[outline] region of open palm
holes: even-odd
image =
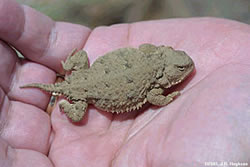
[[[26,6],[22,6],[11,0],[1,0],[0,5],[0,37],[2,41],[0,45],[0,70],[1,74],[0,87],[0,102],[1,106],[0,119],[0,166],[8,167],[25,166],[48,167],[52,166],[59,167],[71,167],[90,166],[97,167],[120,166],[165,166],[177,167],[196,166],[205,166],[205,162],[237,162],[250,163],[250,64],[250,26],[241,23],[227,20],[208,18],[180,19],[141,22],[132,24],[123,24],[106,27],[101,27],[91,30],[83,26],[60,22],[56,22]],[[50,118],[44,111],[49,101],[49,95],[37,89],[20,89],[19,86],[32,82],[45,83],[54,83],[56,76],[56,72],[62,72],[60,61],[65,59],[73,48],[83,49],[87,51],[91,64],[98,57],[109,51],[119,48],[129,46],[136,47],[143,43],[151,43],[157,45],[169,45],[176,49],[183,50],[191,56],[196,66],[196,72],[190,81],[180,85],[182,95],[169,105],[160,108],[149,106],[142,111],[138,111],[117,115],[97,110],[93,107],[89,107],[88,112],[80,124],[72,124],[60,110],[57,104]],[[18,49],[30,61],[18,59],[10,44]]]

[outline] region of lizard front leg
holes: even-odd
[[[88,104],[86,102],[82,101],[77,101],[72,103],[72,104],[70,103],[66,100],[62,100],[59,102],[59,106],[67,116],[69,118],[73,121],[71,122],[77,122],[81,121],[85,113],[88,106]]]
[[[159,106],[164,106],[168,104],[173,101],[176,96],[180,95],[180,92],[179,91],[175,91],[171,93],[166,96],[162,95],[163,91],[163,89],[161,88],[154,88],[156,89],[152,89],[149,93],[148,91],[147,98],[148,102],[154,105]]]
[[[76,49],[74,49],[67,58],[65,62],[61,61],[64,70],[67,71],[75,70],[88,69],[89,66],[88,61],[87,53],[85,51],[81,50],[76,52]]]

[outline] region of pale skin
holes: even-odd
[[[47,17],[27,7],[22,6],[11,0],[1,0],[0,5],[0,19],[0,38],[20,50],[30,61],[21,62],[6,43],[0,42],[0,70],[1,74],[0,87],[0,103],[1,107],[0,118],[0,166],[13,167],[21,166],[30,167],[52,167],[109,166],[172,166],[204,166],[205,161],[247,162],[249,165],[250,153],[250,94],[250,29],[249,25],[227,20],[210,18],[178,19],[144,22],[129,25],[125,24],[108,27],[101,27],[91,30],[85,27],[68,23],[54,22]],[[49,95],[39,90],[22,90],[18,88],[28,82],[45,83],[53,83],[57,72],[62,72],[61,60],[65,60],[68,54],[75,48],[87,50],[91,64],[99,56],[108,51],[129,45],[136,47],[140,44],[146,42],[169,45],[177,49],[185,50],[194,60],[196,67],[196,72],[191,80],[181,85],[181,96],[165,107],[148,107],[143,113],[133,112],[119,115],[103,112],[91,107],[80,124],[72,124],[60,110],[57,104],[50,118],[44,111],[49,99]]]

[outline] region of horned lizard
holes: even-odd
[[[96,108],[113,113],[120,113],[127,112],[138,109],[147,102],[159,106],[164,106],[171,102],[174,98],[180,94],[177,90],[167,95],[163,95],[164,90],[169,88],[183,81],[194,69],[194,64],[191,58],[183,51],[175,50],[171,47],[161,46],[157,46],[150,44],[141,44],[138,49],[129,47],[127,48],[123,48],[107,53],[103,56],[97,59],[89,69],[87,53],[82,50],[71,54],[62,65],[65,71],[71,71],[70,75],[66,76],[64,81],[60,83],[50,84],[46,84],[34,83],[22,86],[21,88],[39,88],[55,95],[63,95],[68,100],[62,100],[58,103],[60,107],[73,122],[79,122],[83,117],[89,104],[93,104]]]

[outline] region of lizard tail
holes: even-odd
[[[45,84],[35,83],[33,83],[31,84],[24,85],[19,87],[22,88],[37,88],[48,92],[51,93],[55,92],[55,93],[59,92],[59,86],[58,88],[59,84],[58,83],[54,84]]]

